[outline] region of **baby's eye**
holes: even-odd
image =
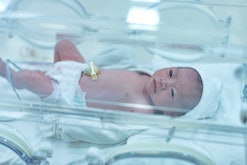
[[[169,77],[172,78],[173,76],[173,70],[171,68],[169,71]]]
[[[171,95],[173,99],[175,95],[174,90],[175,89],[171,89]]]

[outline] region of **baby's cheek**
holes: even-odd
[[[166,108],[173,107],[174,107],[174,105],[177,100],[178,99],[174,98],[178,96],[176,95],[173,97],[172,98],[171,91],[172,90],[168,89],[163,91],[162,91],[158,97],[159,98],[158,101],[159,106],[162,106]]]

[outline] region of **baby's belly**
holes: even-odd
[[[86,92],[86,99],[94,99],[104,101],[108,101],[125,102],[129,102],[131,99],[131,90],[132,90],[129,85],[128,82],[116,76],[116,77],[111,74],[107,72],[101,72],[97,80],[92,80],[92,78],[91,77],[87,75],[83,75],[80,81],[80,85],[82,90]]]
[[[80,84],[82,90],[86,92],[86,98],[88,106],[106,109],[122,110],[127,111],[133,111],[147,113],[151,113],[149,108],[148,111],[141,109],[133,107],[133,104],[142,104],[147,105],[149,104],[142,94],[143,89],[141,83],[142,82],[137,82],[135,86],[136,78],[135,73],[128,72],[108,71],[100,72],[98,79],[94,81],[90,76],[85,75],[81,77]]]

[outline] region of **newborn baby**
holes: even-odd
[[[161,112],[166,115],[179,116],[184,114],[194,108],[200,101],[202,94],[202,82],[199,73],[193,68],[178,67],[166,68],[158,70],[152,75],[149,75],[143,72],[139,72],[117,69],[96,69],[91,62],[91,65],[86,64],[84,59],[70,40],[61,40],[55,45],[54,66],[51,70],[46,72],[29,70],[25,70],[15,71],[10,68],[10,73],[14,87],[18,89],[26,89],[36,94],[44,100],[57,103],[63,103],[80,106],[86,105],[92,107],[131,111],[146,113],[151,113],[160,112],[159,107],[163,107],[170,108],[169,111]],[[0,58],[0,76],[7,78],[6,64]],[[109,104],[112,103],[128,103],[128,105],[136,104],[141,105],[148,105],[144,109],[137,106],[126,106],[119,104]],[[174,110],[175,109],[183,109],[186,111],[180,112]],[[108,104],[100,103],[105,101]],[[93,100],[98,100],[101,102],[93,101]],[[94,72],[91,76],[90,72]]]

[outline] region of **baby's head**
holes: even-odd
[[[188,110],[189,111],[195,107],[199,103],[202,96],[202,92],[203,88],[201,76],[195,69],[187,67],[173,67],[171,68],[161,69],[157,71],[152,75],[150,79],[146,84],[145,89],[151,100],[154,106],[158,106],[175,108]],[[177,116],[183,115],[187,112],[165,112],[164,114],[168,115]]]

